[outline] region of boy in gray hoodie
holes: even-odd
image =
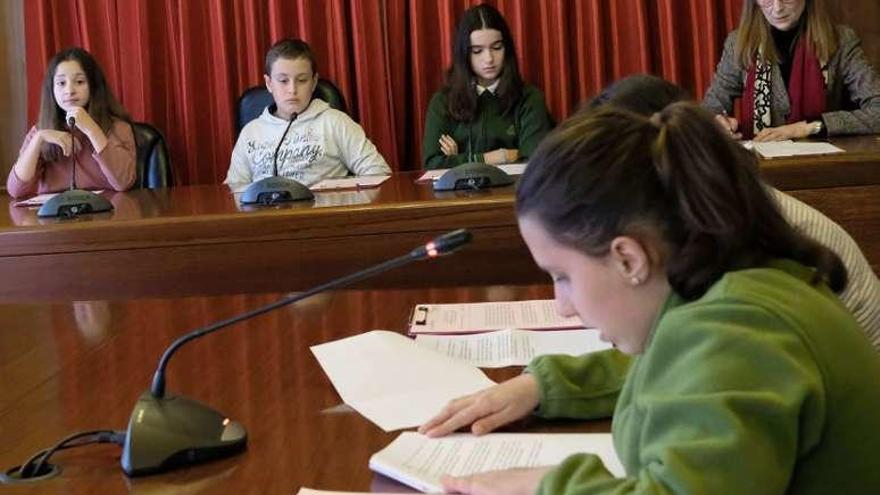
[[[261,115],[243,128],[233,150],[225,184],[246,184],[272,176],[275,150],[289,123],[291,127],[280,146],[277,159],[279,175],[295,180],[309,187],[326,178],[343,177],[351,173],[358,175],[386,175],[391,173],[389,166],[359,125],[343,112],[332,108],[325,101],[312,98],[318,79],[316,62],[308,44],[300,40],[286,39],[278,42],[267,52],[264,77],[266,86],[275,103],[265,108]]]

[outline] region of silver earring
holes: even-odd
[[[633,276],[630,280],[632,285],[639,285],[642,283],[641,279],[637,276]]]

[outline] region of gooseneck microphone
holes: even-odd
[[[205,405],[188,398],[166,394],[166,368],[171,358],[184,344],[234,324],[329,290],[340,288],[412,262],[434,258],[454,252],[472,239],[470,232],[460,229],[443,235],[403,255],[288,297],[232,318],[226,319],[183,335],[172,343],[163,354],[154,373],[151,388],[140,396],[131,415],[126,434],[121,462],[124,472],[130,476],[135,476],[154,473],[235,454],[246,448],[247,435],[243,426]]]
[[[298,116],[295,112],[291,117],[274,151],[273,156],[273,176],[278,176],[278,163],[277,163],[279,151],[293,123]]]
[[[78,164],[78,159],[75,148],[74,143],[74,136],[73,132],[76,123],[75,119],[72,115],[68,116],[66,121],[71,140],[71,155],[73,162],[69,191],[72,191],[76,189],[76,172]]]
[[[275,149],[273,156],[273,175],[250,184],[241,195],[240,201],[241,205],[252,205],[271,206],[279,203],[313,199],[314,195],[306,186],[295,180],[279,176],[278,171],[278,157],[280,149],[293,123],[297,118],[299,114],[293,113]]]
[[[76,123],[74,116],[67,116],[66,121],[71,140],[71,153],[72,163],[71,180],[68,190],[54,196],[44,203],[37,212],[38,217],[53,217],[72,218],[84,214],[110,211],[114,208],[107,199],[91,191],[76,189],[76,172],[78,165],[77,151],[75,147],[74,130]]]

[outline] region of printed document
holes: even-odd
[[[404,432],[385,448],[372,456],[369,463],[370,469],[424,492],[439,493],[443,492],[440,477],[445,474],[457,476],[502,469],[535,467],[555,465],[574,453],[592,453],[598,455],[608,470],[617,477],[625,476],[625,472],[614,450],[611,434],[537,434],[493,433],[479,437],[468,434],[457,434],[441,438],[432,439],[415,432]]]
[[[829,143],[825,142],[810,142],[786,140],[775,142],[765,142],[745,141],[741,144],[748,149],[752,149],[765,158],[776,158],[807,155],[813,155],[843,153],[844,150]]]
[[[435,415],[451,400],[489,387],[495,384],[478,368],[417,345],[412,339],[394,332],[376,330],[310,348],[344,402],[384,430],[388,431],[419,426]]]
[[[558,314],[553,300],[533,300],[527,301],[448,304],[420,304],[415,307],[410,322],[410,334],[427,333],[446,334],[483,332],[507,329],[544,330],[576,329],[584,327],[578,317],[563,317]]]
[[[592,330],[536,331],[510,329],[494,332],[464,335],[430,335],[422,334],[416,336],[416,344],[431,349],[453,358],[484,368],[495,368],[509,366],[526,366],[535,356],[551,354],[579,355],[595,351],[611,349],[611,345],[600,340],[598,331]]]

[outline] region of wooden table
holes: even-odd
[[[242,211],[227,186],[198,186],[111,194],[116,211],[70,221],[37,219],[35,211],[10,206],[8,197],[0,200],[0,301],[71,300],[250,293],[299,290],[402,253],[439,233],[463,227],[473,230],[475,243],[458,255],[427,264],[412,265],[365,282],[360,287],[409,287],[536,283],[547,279],[534,266],[517,230],[513,210],[513,187],[479,192],[434,193],[429,184],[415,183],[418,173],[398,173],[378,189],[318,194],[318,201],[262,210]],[[847,154],[793,159],[764,160],[761,164],[762,172],[773,185],[820,209],[847,229],[858,241],[876,270],[880,274],[880,138],[869,136],[831,140],[847,150]]]
[[[89,446],[61,452],[53,460],[64,469],[58,477],[38,484],[0,487],[2,493],[19,494],[42,493],[94,494],[124,493],[163,494],[295,493],[300,486],[339,490],[400,489],[396,484],[369,472],[368,457],[388,444],[398,433],[386,433],[347,407],[341,407],[339,398],[308,347],[376,328],[403,331],[410,309],[415,303],[521,299],[552,297],[548,286],[484,288],[347,291],[326,294],[231,327],[183,348],[169,364],[168,391],[200,400],[242,422],[250,434],[247,452],[221,461],[145,478],[128,479],[119,468],[120,447],[109,445]],[[174,338],[192,329],[275,300],[272,295],[242,295],[221,297],[88,302],[57,304],[0,304],[0,420],[0,465],[5,469],[23,462],[32,454],[71,433],[92,428],[125,429],[132,408],[139,394],[146,390],[160,354]],[[529,431],[609,431],[608,421],[582,423],[530,423],[516,426]],[[491,376],[498,380],[518,372],[509,368]]]
[[[294,203],[275,208],[241,208],[228,187],[222,185],[134,191],[109,195],[116,208],[113,212],[70,220],[38,220],[35,211],[8,206],[6,197],[0,203],[0,231],[0,300],[61,300],[243,293],[299,290],[404,253],[443,232],[465,227],[473,232],[475,241],[458,255],[396,270],[361,284],[366,287],[447,286],[538,282],[546,280],[531,261],[517,230],[513,210],[513,187],[487,191],[434,193],[430,184],[416,183],[418,173],[398,173],[377,189],[319,193],[315,202]]]

